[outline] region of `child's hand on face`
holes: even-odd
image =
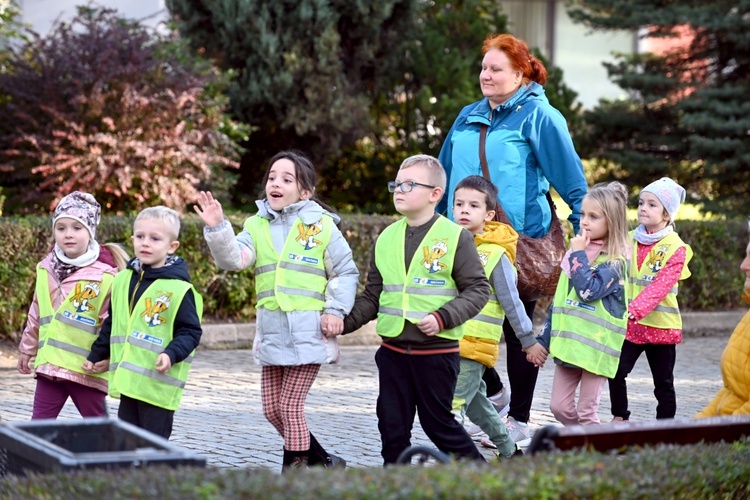
[[[155,363],[155,368],[159,373],[163,374],[167,372],[171,368],[172,364],[170,357],[165,353],[160,353]]]
[[[570,248],[572,252],[583,250],[589,245],[590,239],[587,231],[581,229],[578,235],[574,236],[570,241]]]
[[[218,200],[214,199],[210,191],[207,192],[201,191],[198,196],[197,205],[194,205],[194,210],[201,218],[207,226],[215,226],[219,224],[223,221],[223,210]]]
[[[331,314],[323,314],[321,317],[321,329],[324,336],[329,337],[333,337],[339,335],[343,333],[344,325],[343,319],[342,319],[335,315]]]
[[[433,314],[429,314],[426,316],[416,324],[420,331],[429,336],[433,336],[439,333],[439,325],[437,320]]]

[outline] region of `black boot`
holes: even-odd
[[[307,450],[303,451],[289,451],[284,448],[283,452],[284,452],[282,464],[282,473],[285,473],[295,469],[308,469],[309,453]]]
[[[346,468],[346,461],[341,457],[328,453],[310,432],[310,445],[308,463],[310,466],[321,465],[326,468]]]
[[[292,463],[292,459],[293,459],[291,452],[289,451],[285,448],[283,448],[282,470],[282,473],[285,472]]]

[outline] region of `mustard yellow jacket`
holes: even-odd
[[[734,330],[722,355],[721,368],[724,386],[716,395],[706,408],[696,415],[697,418],[727,415],[739,415],[750,414],[750,310],[743,318]]]
[[[493,221],[485,222],[484,232],[474,236],[477,247],[483,243],[491,243],[503,246],[506,251],[506,255],[511,262],[515,262],[518,236],[514,229],[503,223]],[[473,360],[489,367],[494,367],[499,355],[499,343],[492,340],[465,335],[460,341],[460,357]]]

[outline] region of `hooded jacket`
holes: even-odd
[[[492,110],[487,97],[463,108],[447,135],[439,156],[448,177],[446,194],[437,207],[438,213],[446,213],[450,218],[455,186],[468,175],[483,175],[479,157],[480,126],[484,124],[489,126],[486,140],[486,154],[490,177],[499,190],[498,199],[516,231],[535,238],[545,235],[550,228],[551,212],[545,195],[552,185],[572,211],[569,219],[577,234],[582,199],[588,189],[580,158],[576,152],[564,116],[550,105],[541,85],[533,82],[520,88],[509,100]]]
[[[321,312],[306,310],[284,311],[280,308],[272,310],[262,307],[257,309],[257,329],[253,348],[256,359],[263,366],[289,366],[330,363],[337,361],[339,352],[336,338],[326,339],[321,332]],[[326,299],[322,313],[335,315],[343,319],[351,310],[357,290],[359,273],[352,257],[351,249],[338,228],[334,227],[331,239],[324,252],[324,264],[328,280],[325,291]],[[204,236],[218,266],[223,269],[238,270],[254,267],[256,259],[255,241],[247,230],[243,229],[236,237],[230,223],[225,219],[220,225],[204,227]],[[266,200],[257,200],[258,216],[268,220],[272,243],[276,252],[281,252],[291,231],[296,231],[294,224],[298,216],[304,224],[311,224],[320,220],[324,213],[330,215],[337,224],[341,217],[326,211],[315,201],[305,200],[286,206],[279,212],[271,209]]]
[[[533,323],[526,313],[517,291],[517,274],[514,265],[516,254],[518,235],[511,227],[503,223],[491,221],[485,223],[484,232],[473,236],[477,247],[484,243],[489,243],[499,245],[505,248],[505,253],[490,274],[489,279],[496,297],[523,347],[527,348],[536,343],[533,330]],[[486,339],[465,335],[460,342],[460,351],[461,357],[479,362],[489,367],[494,367],[499,353],[499,343]],[[498,333],[502,335],[502,328],[498,326]]]
[[[178,310],[174,325],[173,338],[163,351],[170,357],[172,365],[176,364],[184,360],[196,349],[199,344],[202,333],[201,323],[196,308],[194,293],[186,293]],[[173,279],[191,282],[186,262],[181,257],[169,256],[164,266],[156,268],[141,264],[137,257],[128,262],[125,272],[132,272],[129,289],[129,304],[136,304],[144,292],[158,279]],[[99,336],[92,346],[90,354],[87,359],[94,363],[110,357],[110,339],[112,332],[112,314],[119,314],[119,311],[112,311],[110,306],[110,314],[102,325]]]
[[[48,254],[42,261],[41,265],[48,273],[48,282],[53,308],[57,309],[70,294],[78,282],[82,280],[101,281],[104,273],[116,275],[118,270],[113,261],[111,255],[104,257],[110,252],[104,247],[100,247],[100,259],[90,265],[79,269],[59,283],[52,265],[53,253]],[[107,380],[72,371],[49,363],[34,367],[35,376],[45,376],[52,379],[59,379],[68,380],[106,393],[108,389]],[[26,325],[19,346],[19,351],[25,355],[36,356],[39,344],[39,326],[40,314],[38,300],[35,292],[29,311]],[[110,298],[109,293],[103,303],[100,312],[100,319],[102,323],[106,322],[109,312]]]

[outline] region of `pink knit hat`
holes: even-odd
[[[85,226],[90,234],[92,240],[96,240],[96,229],[100,221],[101,215],[101,206],[91,194],[75,191],[61,199],[54,211],[53,226],[58,219],[63,218],[70,218],[79,222]]]
[[[678,212],[681,203],[685,202],[686,194],[685,189],[670,178],[665,177],[653,182],[645,187],[641,192],[649,192],[656,196],[662,204],[673,222]]]

